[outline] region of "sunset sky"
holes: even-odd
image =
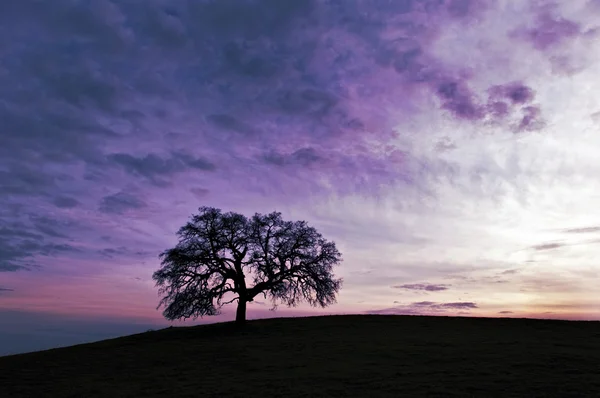
[[[0,342],[0,354],[145,330],[150,325],[168,326],[157,307],[159,296],[150,275],[159,267],[158,254],[177,242],[175,233],[201,205],[247,214],[281,211],[286,220],[305,220],[337,244],[345,260],[335,271],[345,281],[336,305],[320,311],[306,306],[269,312],[270,304],[258,301],[249,305],[248,318],[333,313],[365,313],[532,317],[600,320],[600,1],[596,0],[217,0],[47,0],[0,1]],[[225,307],[223,315],[196,322],[233,320],[235,307]]]

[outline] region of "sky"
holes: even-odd
[[[270,304],[258,301],[248,307],[249,318],[338,313],[500,316],[600,320],[600,179],[600,78],[600,0],[218,0],[65,0],[20,2],[0,2],[0,329],[4,335],[0,354],[68,344],[170,325],[156,308],[160,298],[151,276],[161,263],[157,255],[177,242],[176,232],[201,205],[248,214],[280,211],[286,220],[305,220],[338,246],[345,260],[334,272],[345,280],[336,305],[320,310],[305,306],[270,311]],[[228,306],[220,316],[201,319],[194,323],[233,320],[235,308]]]

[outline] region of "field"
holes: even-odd
[[[0,397],[309,397],[562,397],[600,397],[600,322],[576,322],[543,320],[401,316],[371,316],[353,315],[259,320],[252,321],[241,331],[231,323],[165,329],[89,344],[0,358]]]

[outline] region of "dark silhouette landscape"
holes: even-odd
[[[190,327],[168,328],[100,342],[0,358],[0,396],[5,397],[202,397],[421,397],[591,397],[600,395],[600,322],[515,319],[367,315],[338,316],[254,320],[241,327],[232,322]]]

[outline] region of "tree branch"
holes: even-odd
[[[231,300],[223,303],[221,304],[224,305],[229,304],[237,300],[239,301],[239,297],[236,297]]]

